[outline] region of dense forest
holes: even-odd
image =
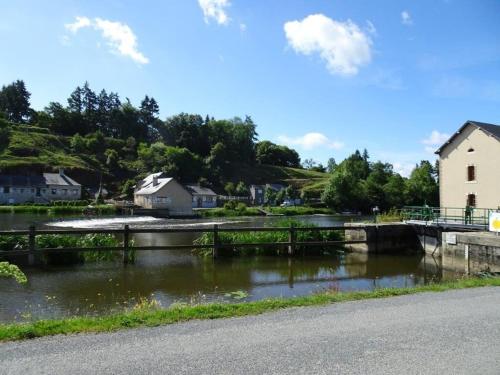
[[[436,204],[438,195],[436,169],[427,161],[422,161],[407,179],[393,171],[392,165],[380,162],[370,162],[367,151],[356,152],[337,165],[331,158],[326,168],[310,159],[301,162],[299,154],[293,149],[264,140],[258,141],[257,127],[251,117],[226,119],[216,119],[208,115],[182,113],[160,120],[159,105],[154,98],[146,95],[137,108],[126,97],[124,101],[117,93],[102,90],[98,93],[92,90],[87,82],[75,89],[68,97],[66,103],[50,102],[42,111],[33,110],[30,105],[30,93],[21,79],[3,87],[0,91],[0,158],[0,171],[8,172],[22,168],[49,169],[64,166],[75,172],[90,171],[92,181],[98,173],[105,179],[114,193],[129,195],[136,179],[152,172],[162,171],[186,183],[198,182],[212,187],[221,192],[239,184],[242,191],[247,191],[241,184],[269,182],[282,182],[295,185],[305,199],[321,198],[324,203],[337,209],[355,209],[365,211],[377,204],[383,210],[407,204]]]

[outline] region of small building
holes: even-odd
[[[70,200],[81,200],[81,185],[66,175],[63,169],[59,169],[59,173],[44,173],[40,175],[22,175],[0,174],[0,204],[38,203],[43,204],[49,203],[53,201]]]
[[[473,121],[467,121],[449,140],[436,151],[439,156],[439,171],[440,207],[447,207],[462,208],[467,205],[472,207],[496,209],[500,207],[500,126]]]
[[[192,196],[192,208],[213,208],[217,207],[217,194],[209,188],[194,184],[189,185],[185,185],[185,186]]]
[[[250,193],[253,206],[254,205],[261,205],[266,203],[265,192],[265,190],[269,188],[277,192],[278,192],[286,187],[280,184],[266,184],[264,185],[251,185],[250,188]]]
[[[188,216],[193,214],[192,207],[192,197],[190,192],[183,186],[174,179],[170,177],[164,177],[162,171],[148,176],[137,184],[134,193],[134,204],[146,209],[168,210],[169,216]]]

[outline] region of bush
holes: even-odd
[[[242,212],[246,211],[247,207],[246,203],[240,202],[236,204],[235,210]]]
[[[238,202],[234,201],[229,201],[225,202],[223,208],[229,210],[235,210],[237,206]]]

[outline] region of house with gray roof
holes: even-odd
[[[26,175],[0,174],[0,204],[39,203],[49,203],[53,201],[68,200],[81,200],[81,185],[65,174],[63,169],[60,169],[58,173],[44,173],[40,175]]]
[[[467,206],[481,208],[496,209],[500,207],[500,126],[476,121],[466,121],[436,152],[439,156],[439,173],[440,203],[441,207],[463,208]]]
[[[217,195],[214,191],[209,188],[194,184],[186,185],[185,186],[192,196],[192,208],[213,208],[217,207]]]
[[[173,178],[164,176],[163,172],[158,172],[147,176],[136,185],[134,192],[134,204],[145,209],[163,210],[167,210],[169,216],[188,216],[192,215],[192,195],[188,190]]]

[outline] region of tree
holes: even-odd
[[[366,192],[364,182],[356,176],[356,174],[344,167],[338,167],[335,171],[329,181],[321,197],[322,201],[328,206],[337,210],[353,209],[358,210],[366,210]]]
[[[18,80],[6,86],[2,86],[0,93],[0,112],[3,112],[8,120],[17,123],[24,123],[29,121],[31,112],[30,105],[30,97],[31,95],[26,88],[24,81]]]
[[[256,151],[256,162],[260,164],[279,165],[277,166],[293,167],[297,168],[300,167],[300,157],[296,151],[285,146],[280,146],[273,143],[269,141],[262,141],[257,143],[255,147]]]
[[[86,148],[86,142],[84,138],[79,134],[78,133],[71,137],[70,144],[71,149],[73,153],[86,153],[87,149]]]
[[[113,170],[119,167],[119,166],[118,162],[119,158],[117,151],[112,149],[107,149],[104,154],[106,157],[106,164],[110,170]]]
[[[160,138],[160,130],[157,130],[164,124],[158,125],[159,117],[158,119],[159,111],[159,106],[155,99],[146,95],[144,99],[142,100],[139,111],[139,120],[142,127],[145,127],[148,135],[148,140],[154,140]]]
[[[235,186],[233,182],[228,182],[224,187],[225,192],[230,196],[234,196],[236,191],[236,190]]]
[[[268,186],[265,189],[264,196],[264,200],[266,204],[270,205],[274,205],[276,204],[277,192],[272,188]]]
[[[332,174],[337,166],[337,164],[334,158],[332,157],[328,159],[326,170],[327,172],[328,173]]]
[[[406,184],[405,180],[400,174],[394,174],[389,177],[387,183],[383,187],[386,199],[387,206],[390,210],[390,208],[400,208],[405,205],[406,201]]]
[[[306,169],[311,169],[316,166],[317,163],[311,158],[307,159],[305,159],[302,165]]]
[[[250,193],[248,188],[243,181],[240,181],[237,185],[235,189],[235,194],[238,196],[249,196]]]
[[[435,174],[433,167],[429,161],[424,160],[420,162],[411,173],[406,185],[407,186],[408,202],[409,205],[420,205],[427,204],[431,206],[437,206],[439,203],[439,188],[434,176]]]

